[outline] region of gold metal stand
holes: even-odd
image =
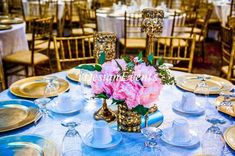
[[[94,113],[94,116],[95,120],[104,120],[108,122],[111,122],[115,120],[116,118],[116,114],[111,110],[107,107],[107,104],[106,99],[104,99],[102,107],[97,111]]]

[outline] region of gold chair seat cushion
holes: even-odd
[[[228,74],[228,66],[223,66],[222,65],[221,70],[224,74]],[[235,70],[233,71],[233,75],[230,76],[235,77]],[[233,67],[235,68],[235,66]]]
[[[188,44],[182,39],[178,40],[180,39],[172,39],[172,41],[171,43],[171,39],[158,39],[158,42],[161,44],[166,45],[170,47],[170,46],[175,47],[179,47],[177,46],[184,47]]]
[[[180,37],[187,37],[185,38],[190,37],[194,36],[189,33],[179,33],[175,36]],[[200,42],[204,41],[204,37],[198,34],[195,34],[196,40],[195,38],[196,42]]]
[[[89,28],[96,29],[96,24],[94,23],[87,23],[83,25],[85,28]]]
[[[186,26],[184,27],[175,27],[174,30],[175,33],[186,33],[184,32],[189,33],[192,31],[192,27],[188,27]],[[200,33],[201,31],[202,30],[198,28],[194,28],[193,31],[195,33]]]
[[[144,38],[127,38],[126,43],[126,45],[127,43],[126,48],[144,48],[142,49],[146,48],[146,39]],[[121,38],[120,41],[121,44],[125,46],[125,39],[123,38]]]
[[[8,62],[20,64],[25,65],[30,65],[31,63],[31,55],[32,55],[31,51],[21,51],[14,53],[10,55],[5,56],[3,59],[3,61]],[[34,63],[35,65],[45,62],[49,60],[49,57],[43,54],[39,53],[35,53],[34,56]]]
[[[72,34],[77,35],[84,35],[83,32],[82,28],[74,28],[76,29],[72,29]],[[84,31],[85,35],[93,34],[94,32],[95,31],[91,28],[84,28]]]

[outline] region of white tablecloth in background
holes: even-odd
[[[113,32],[117,34],[117,38],[119,38],[119,39],[124,37],[124,17],[111,17],[106,14],[97,13],[98,31],[100,31]],[[164,24],[163,29],[162,36],[171,36],[171,32],[173,23],[173,16],[169,16],[169,17],[164,18]],[[182,17],[183,19],[183,16]]]
[[[36,1],[29,2],[25,1],[24,3],[23,1],[23,4],[25,16],[39,16],[39,3]],[[60,20],[63,16],[64,10],[64,6],[65,6],[64,2],[60,2],[56,3],[58,4],[58,17],[56,17]],[[52,15],[56,15],[56,6],[52,5],[50,5],[48,9],[48,10],[51,16]],[[42,5],[44,4],[46,3],[42,3]]]
[[[6,55],[11,54],[17,51],[22,50],[28,50],[28,44],[25,32],[25,23],[21,23],[23,24],[18,24],[12,25],[12,29],[0,31],[0,53],[2,57]]]
[[[212,3],[214,4],[214,12],[219,20],[221,21],[222,25],[225,25],[227,21],[227,18],[230,13],[230,4],[227,2],[216,2]]]

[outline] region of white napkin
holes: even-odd
[[[56,102],[56,107],[55,109],[61,112],[67,112],[75,110],[80,110],[83,104],[84,100],[83,98],[75,97],[73,97],[65,93],[66,94],[63,94],[57,97]]]
[[[181,102],[182,109],[186,111],[195,111],[199,110],[199,107],[196,103],[196,98],[195,94],[187,92],[183,94]]]

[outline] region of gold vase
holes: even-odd
[[[117,122],[117,126],[119,131],[130,132],[140,132],[141,128],[141,115],[136,112],[132,111],[127,108],[126,104],[119,104],[118,107]]]
[[[111,110],[107,107],[107,103],[105,98],[103,101],[103,105],[102,106],[99,110],[94,113],[94,118],[97,120],[104,120],[108,122],[111,122],[115,120],[116,118],[116,114]]]

